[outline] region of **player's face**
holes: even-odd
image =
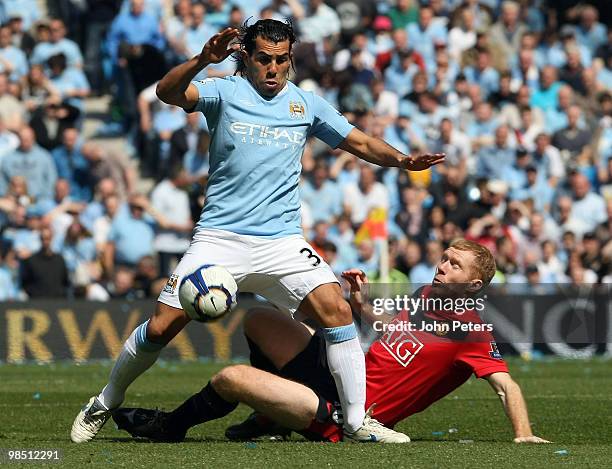
[[[445,250],[437,266],[435,276],[432,283],[433,287],[438,287],[444,290],[448,290],[447,294],[468,294],[477,289],[482,285],[482,281],[476,278],[472,267],[475,261],[473,252],[455,249],[451,247]]]
[[[285,87],[291,63],[290,45],[289,40],[276,43],[257,36],[256,41],[256,46],[251,56],[246,56],[245,60],[247,77],[259,93],[263,96],[268,97],[272,97],[276,95]]]

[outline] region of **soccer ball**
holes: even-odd
[[[236,304],[237,284],[228,270],[218,265],[203,265],[194,272],[184,277],[179,288],[179,299],[183,309],[191,319],[202,322],[207,322],[217,320],[230,311]]]

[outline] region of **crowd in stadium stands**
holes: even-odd
[[[202,45],[220,28],[262,18],[291,18],[300,35],[294,50],[293,82],[326,98],[362,130],[384,139],[403,152],[446,152],[448,161],[430,171],[409,173],[375,167],[312,139],[303,156],[302,213],[306,238],[337,272],[354,266],[379,279],[381,244],[365,227],[380,207],[387,211],[389,277],[394,282],[429,283],[443,248],[458,235],[483,243],[494,252],[498,267],[496,281],[521,292],[545,292],[551,283],[604,283],[612,281],[612,29],[605,25],[611,14],[598,4],[540,0],[507,1],[491,0],[124,0],[3,0],[0,5],[0,300],[54,297],[95,299],[155,297],[187,246],[202,205],[209,166],[208,147],[210,138],[204,117],[162,104],[155,96],[155,83],[171,67],[201,51]],[[87,98],[111,94],[107,123],[96,137],[126,138],[127,154],[111,151],[103,138],[84,138]],[[204,70],[198,77],[219,77],[234,73],[234,62],[227,60]],[[149,194],[139,192],[144,180],[155,183]]]

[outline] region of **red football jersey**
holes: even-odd
[[[454,340],[428,332],[404,330],[387,332],[371,346],[366,356],[367,398],[366,408],[375,403],[374,417],[382,423],[391,427],[408,416],[421,411],[448,394],[466,381],[473,373],[479,378],[498,372],[508,372],[508,368],[498,351],[493,335],[486,331],[467,331],[462,340]],[[460,315],[425,313],[426,318],[440,320],[458,320],[465,323],[482,325],[482,320],[475,312],[470,311]],[[403,312],[391,322],[404,325],[411,320],[415,323],[415,317],[409,318],[408,312]],[[415,324],[416,328],[421,329],[420,324]]]

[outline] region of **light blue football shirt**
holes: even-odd
[[[223,78],[210,78],[193,82],[198,89],[200,98],[193,111],[200,111],[205,115],[211,135],[209,177],[205,204],[197,227],[227,230],[239,234],[275,238],[301,233],[299,182],[302,155],[307,138],[314,135],[335,149],[347,136],[354,127],[342,115],[323,99],[312,93],[303,91],[290,82],[278,95],[269,99],[262,97],[245,78],[235,76]]]

